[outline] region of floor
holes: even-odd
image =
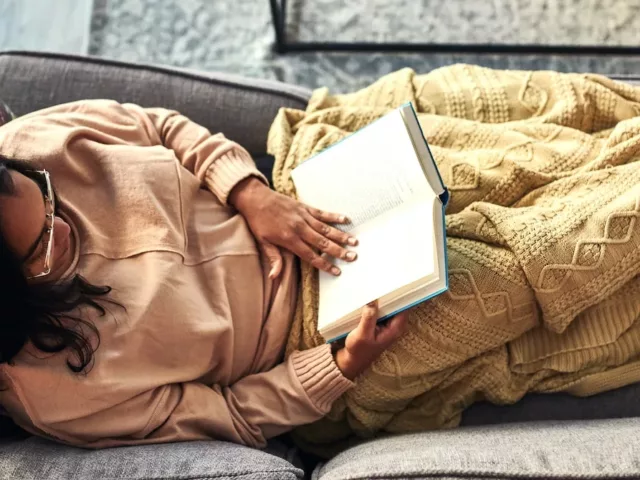
[[[86,54],[88,50],[93,0],[0,0],[0,50],[37,50],[81,54]]]
[[[497,69],[548,70],[610,74],[640,73],[640,56],[588,55],[533,55],[365,53],[313,53],[278,55],[273,52],[274,37],[268,0],[95,0],[89,50],[91,54],[121,60],[173,65],[179,67],[278,80],[311,88],[326,87],[333,93],[345,93],[362,88],[389,72],[408,67],[421,74],[454,63],[475,64]],[[305,40],[338,40],[473,43],[486,42],[585,45],[638,45],[640,37],[640,0],[367,0],[363,1],[327,0],[287,0],[287,32],[290,37]]]

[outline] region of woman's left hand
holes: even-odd
[[[329,223],[347,223],[348,219],[342,215],[324,212],[310,207],[270,189],[256,178],[251,177],[242,181],[232,189],[228,201],[243,215],[271,266],[269,277],[273,279],[280,274],[282,267],[282,257],[278,247],[285,248],[313,266],[334,275],[340,275],[340,269],[329,262],[322,253],[347,261],[356,260],[356,254],[345,249],[344,245],[357,245],[357,239],[329,225]]]

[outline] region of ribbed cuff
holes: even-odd
[[[230,150],[219,158],[207,169],[204,180],[206,185],[223,204],[227,206],[228,197],[234,186],[241,181],[254,175],[268,186],[268,181],[257,169],[253,160],[249,154],[245,152],[236,150]]]
[[[323,413],[328,413],[333,403],[345,392],[355,385],[352,381],[343,376],[336,363],[332,354],[330,345],[326,344],[306,351],[297,351],[292,354],[290,359],[296,374],[308,396],[316,407]]]

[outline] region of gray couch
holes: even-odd
[[[449,479],[640,478],[640,386],[635,385],[590,398],[581,399],[563,395],[531,396],[513,406],[505,407],[478,404],[466,411],[462,428],[450,431],[397,436],[370,441],[347,451],[328,462],[307,468],[306,476],[317,480],[427,478]],[[55,104],[86,98],[108,98],[150,106],[162,106],[178,110],[214,131],[222,131],[248,148],[267,175],[272,161],[265,153],[266,134],[279,107],[305,108],[310,92],[290,85],[188,71],[121,63],[96,59],[24,52],[0,52],[0,97],[19,115]],[[273,440],[265,451],[259,451],[218,441],[185,443],[88,451],[59,445],[29,436],[0,441],[0,480],[204,479],[281,480],[306,478],[299,455],[284,438]]]

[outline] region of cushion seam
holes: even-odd
[[[199,475],[197,474],[185,476],[176,475],[166,476],[156,476],[134,477],[107,477],[111,480],[194,480],[215,479],[228,477],[239,478],[260,473],[274,474],[281,473],[292,473],[298,476],[297,473],[302,471],[293,467],[294,470],[281,468],[272,470],[257,470],[239,473],[231,473],[209,474]]]
[[[450,472],[440,471],[442,472],[421,473],[423,472],[409,473],[394,473],[390,475],[388,473],[360,475],[353,477],[349,477],[350,480],[384,480],[396,478],[421,479],[455,478],[476,480],[479,479],[494,479],[498,480],[509,479],[536,480],[562,480],[585,479],[598,480],[629,479],[635,479],[639,476],[634,473],[626,473],[610,475],[606,474],[581,473],[568,475],[566,473],[560,474],[513,474],[509,473],[505,474],[470,472]]]
[[[394,478],[431,478],[435,479],[449,476],[475,479],[479,478],[494,479],[501,479],[508,478],[528,480],[542,480],[549,479],[553,480],[576,479],[590,479],[597,480],[601,479],[605,480],[619,478],[630,478],[634,479],[639,476],[635,473],[613,473],[613,477],[608,473],[587,473],[567,474],[566,472],[554,474],[555,473],[525,473],[469,471],[463,472],[454,470],[438,470],[427,472],[403,472],[368,474],[355,474],[358,476],[348,477],[352,480],[370,480],[377,479],[384,480]],[[313,477],[321,479],[324,474],[320,472],[318,477]]]

